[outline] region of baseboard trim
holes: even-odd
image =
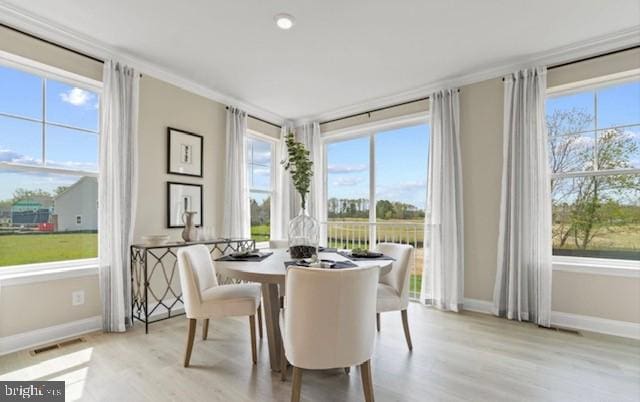
[[[493,304],[491,301],[487,301],[478,299],[465,298],[463,301],[463,308],[464,310],[476,312],[486,314],[493,314]]]
[[[102,316],[94,316],[88,318],[71,322],[4,337],[0,338],[0,356],[26,349],[28,349],[43,345],[52,343],[60,340],[77,336],[102,329]]]
[[[613,320],[590,316],[580,315],[562,312],[552,311],[551,320],[552,325],[557,327],[581,330],[616,336],[640,340],[640,323],[636,323],[624,321]]]
[[[613,320],[590,316],[553,311],[551,317],[551,326],[563,328],[586,331],[640,340],[640,323],[636,323],[624,321]],[[464,310],[487,314],[493,314],[493,303],[489,301],[465,298],[463,308]]]

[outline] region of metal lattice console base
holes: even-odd
[[[222,239],[218,240],[187,243],[183,242],[152,246],[141,244],[131,245],[131,275],[132,317],[133,321],[138,320],[145,324],[145,332],[148,333],[149,324],[184,314],[182,297],[177,266],[177,248],[198,244],[202,244],[208,247],[213,259],[228,253],[238,251],[245,248],[255,248],[255,241],[248,239]]]

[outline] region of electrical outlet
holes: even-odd
[[[85,300],[85,294],[84,290],[80,290],[72,292],[72,306],[76,306],[83,305]]]

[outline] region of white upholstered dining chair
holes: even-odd
[[[380,277],[377,294],[376,325],[378,331],[380,331],[380,313],[392,311],[400,311],[401,313],[403,327],[407,345],[410,351],[413,348],[409,329],[407,310],[408,306],[410,277],[409,263],[413,247],[411,245],[390,243],[378,243],[376,250],[394,258],[392,269],[389,273]]]
[[[257,363],[255,320],[256,311],[260,316],[261,288],[259,284],[241,284],[219,285],[217,280],[214,266],[208,248],[203,245],[195,245],[178,249],[177,258],[183,299],[186,315],[189,321],[186,351],[184,359],[184,367],[188,367],[194,342],[197,320],[203,320],[202,338],[206,341],[209,324],[209,320],[235,316],[249,316],[251,345],[253,364]]]
[[[379,274],[379,267],[339,269],[326,269],[295,267],[289,267],[286,276],[286,284],[288,291],[285,301],[285,307],[280,317],[283,340],[284,355],[282,361],[282,369],[286,371],[286,360],[293,366],[292,401],[300,401],[302,369],[320,369],[347,368],[356,365],[360,366],[365,398],[367,402],[374,400],[370,361],[373,350],[374,334],[374,316],[376,304],[376,290]]]

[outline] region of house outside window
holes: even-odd
[[[553,93],[546,100],[546,115],[549,139],[549,155],[552,177],[551,181],[553,228],[553,253],[557,256],[590,257],[629,260],[640,260],[640,79],[636,78],[621,82],[600,84],[567,92]]]
[[[34,62],[8,57],[0,59],[0,269],[9,266],[27,266],[31,264],[93,258],[97,257],[97,188],[99,131],[100,83]]]

